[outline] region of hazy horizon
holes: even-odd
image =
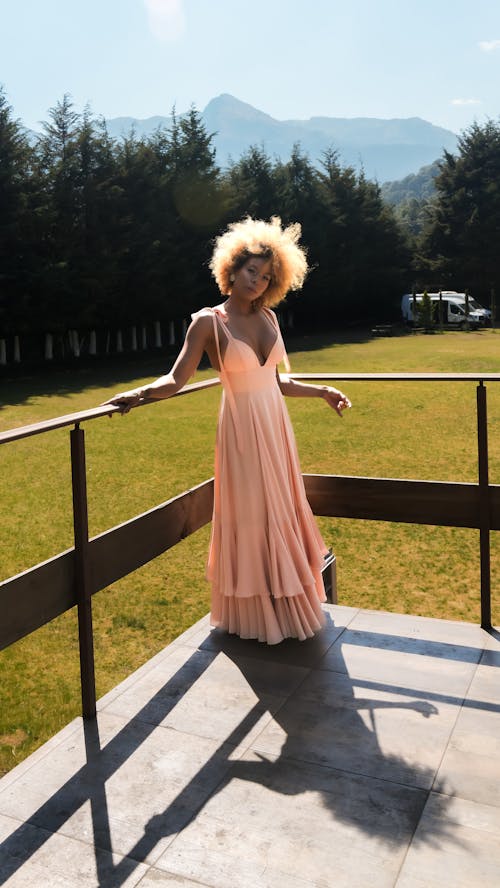
[[[348,8],[337,0],[314,0],[306,9],[300,0],[254,0],[250,12],[235,14],[235,0],[94,0],[0,0],[3,40],[0,79],[14,114],[28,128],[36,130],[65,92],[70,94],[78,111],[88,103],[95,114],[107,118],[169,116],[174,105],[180,114],[193,105],[201,112],[210,100],[226,92],[279,120],[307,120],[312,117],[402,119],[417,117],[458,134],[475,120],[500,117],[500,103],[497,87],[500,77],[500,7],[486,0],[471,3],[460,0],[451,5],[423,0],[417,5],[409,0],[352,0]]]

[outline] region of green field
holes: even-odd
[[[297,437],[304,472],[476,482],[477,478],[475,383],[359,383],[341,384],[353,400],[353,409],[341,420],[318,400],[291,399],[287,402]],[[479,622],[479,540],[477,531],[357,521],[319,519],[325,539],[337,554],[339,604]],[[211,477],[219,388],[144,407],[124,417],[103,418],[86,424],[90,535],[94,535]],[[208,526],[143,568],[93,598],[98,696],[104,693],[209,610],[209,593],[203,576],[209,530]],[[80,711],[76,616],[71,611],[0,654],[0,773],[7,771]],[[1,580],[72,546],[69,432],[63,429],[1,447],[0,491],[2,504]],[[288,342],[294,372],[500,372],[500,334],[486,331],[383,338],[323,336]],[[96,406],[115,391],[145,382],[166,369],[163,365],[143,364],[59,371],[7,382],[0,417],[1,430]],[[488,384],[490,482],[500,484],[500,385]],[[500,623],[499,541],[492,533],[493,622]],[[203,370],[196,378],[213,375]]]

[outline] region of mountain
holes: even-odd
[[[452,152],[456,149],[457,137],[453,132],[436,126],[420,118],[397,119],[313,117],[307,120],[278,120],[226,93],[209,102],[201,115],[209,133],[213,133],[218,165],[225,167],[231,159],[236,160],[252,145],[261,145],[269,156],[287,160],[295,143],[298,143],[314,164],[319,166],[323,151],[332,146],[338,151],[341,163],[363,170],[368,178],[383,182],[400,179],[435,161],[445,149]],[[171,117],[154,116],[145,120],[124,117],[107,120],[109,134],[118,138],[133,128],[138,136],[148,136],[158,127],[171,125]]]
[[[385,182],[381,187],[382,198],[387,202],[397,206],[409,200],[415,199],[419,201],[431,199],[435,193],[435,178],[439,172],[439,166],[437,162],[423,167],[415,174],[410,174],[401,180]]]

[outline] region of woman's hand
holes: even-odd
[[[341,418],[343,410],[351,408],[351,402],[347,396],[333,387],[325,386],[323,392],[323,397],[327,402],[337,413]]]
[[[141,400],[142,396],[142,390],[138,389],[135,389],[117,394],[101,404],[100,406],[104,406],[109,404],[118,406],[123,414],[128,413],[130,409],[137,406]]]

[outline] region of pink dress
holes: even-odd
[[[293,430],[276,375],[276,367],[282,359],[288,364],[279,326],[273,311],[262,309],[277,335],[266,362],[262,365],[252,347],[231,335],[225,313],[219,308],[208,308],[199,313],[212,315],[219,361],[221,382],[224,389],[216,438],[214,509],[207,573],[212,589],[211,624],[242,637],[275,644],[290,636],[302,640],[315,634],[325,623],[320,602],[326,600],[321,572],[327,549],[321,537],[306,497]],[[220,353],[226,343],[223,361]]]

